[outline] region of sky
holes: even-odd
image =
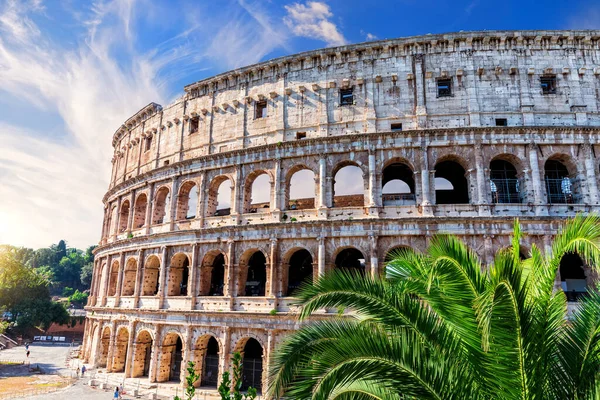
[[[389,38],[456,31],[508,29],[600,29],[600,2],[587,0],[558,1],[506,0],[499,2],[476,0],[433,1],[421,0],[326,0],[320,1],[256,0],[103,0],[0,0],[0,243],[39,248],[65,239],[70,246],[84,248],[99,241],[103,214],[102,198],[109,185],[112,134],[128,117],[150,102],[166,105],[183,93],[183,86],[230,69],[289,54],[326,47]]]

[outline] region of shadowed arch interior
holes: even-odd
[[[577,301],[579,297],[585,294],[588,288],[584,266],[584,262],[578,254],[574,253],[566,253],[561,259],[559,267],[561,280],[561,286],[567,297],[568,301]]]
[[[435,186],[436,204],[469,204],[469,190],[464,168],[457,162],[448,160],[440,162],[435,166]],[[446,186],[442,180],[442,179],[450,183],[451,187]]]
[[[178,253],[172,257],[169,271],[167,291],[167,295],[172,296],[187,296],[188,292],[189,267],[190,266],[189,257],[183,253]]]
[[[143,273],[142,292],[142,296],[154,296],[158,294],[159,288],[160,260],[156,255],[152,255],[146,259],[146,261],[143,266]]]
[[[365,267],[366,265],[365,258],[361,251],[351,247],[350,248],[346,248],[340,251],[336,257],[335,262],[335,268],[342,269],[347,269],[356,271],[361,273],[365,273]]]
[[[240,284],[244,296],[265,296],[266,278],[266,256],[260,251],[256,251],[248,258],[245,277],[242,270],[241,275],[242,273]]]
[[[127,229],[128,221],[130,210],[130,204],[129,200],[126,200],[122,202],[119,218],[119,232],[121,233],[126,231]]]
[[[192,181],[188,181],[183,184],[180,189],[179,194],[177,198],[177,212],[176,219],[179,221],[195,218],[198,204],[198,192],[196,184]]]
[[[124,372],[126,359],[127,359],[129,349],[128,348],[129,333],[127,327],[122,327],[117,331],[115,347],[113,354],[112,372]]]
[[[203,364],[200,387],[217,387],[218,383],[219,365],[219,345],[216,339],[212,336],[210,336],[206,348],[204,357]]]
[[[122,292],[122,296],[133,296],[135,290],[137,267],[137,263],[134,258],[130,258],[126,263],[124,272],[123,277]]]
[[[576,202],[573,184],[570,178],[568,168],[560,161],[555,159],[551,159],[546,161],[544,169],[546,190],[548,203],[553,204],[568,204]]]
[[[505,160],[497,159],[490,162],[490,183],[492,199],[492,203],[521,203],[522,200],[520,187],[516,169],[513,164]]]
[[[154,202],[154,207],[152,219],[152,224],[161,224],[166,222],[166,218],[168,206],[170,202],[170,193],[168,187],[162,187],[157,191]]]
[[[223,296],[224,290],[225,258],[223,253],[217,250],[208,253],[205,257],[201,266],[200,291],[199,296]]]
[[[153,341],[150,333],[144,330],[138,333],[137,337],[135,340],[134,345],[135,353],[132,368],[132,377],[147,377],[149,374],[151,356]]]
[[[133,228],[136,229],[142,228],[145,225],[146,221],[147,201],[147,197],[145,193],[141,193],[137,198],[135,204],[134,211]]]
[[[313,259],[309,251],[305,249],[301,249],[294,252],[289,261],[287,280],[287,285],[286,296],[293,296],[295,291],[299,288],[302,283],[307,282],[312,282],[313,276]]]
[[[247,390],[250,386],[256,389],[258,393],[262,393],[263,354],[263,349],[259,342],[253,338],[249,338],[246,343],[243,350],[243,367],[242,390]]]
[[[411,169],[406,163],[396,162],[385,167],[382,174],[382,202],[384,206],[389,205],[397,205],[414,204],[415,200],[415,190],[414,175]]]

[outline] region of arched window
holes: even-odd
[[[252,174],[247,178],[244,196],[244,212],[249,213],[255,213],[271,209],[270,208],[271,186],[269,175],[264,172],[260,171]]]
[[[129,200],[126,200],[122,203],[119,218],[119,232],[125,232],[127,229],[128,220],[130,209],[130,205]]]
[[[435,184],[436,204],[469,204],[469,190],[464,168],[456,162],[452,161],[442,161],[435,165]]]
[[[201,387],[218,387],[219,362],[219,346],[217,340],[211,336],[208,341],[204,358],[201,381]]]
[[[583,262],[577,253],[567,253],[562,257],[559,268],[561,280],[561,286],[567,297],[567,300],[572,302],[578,300],[580,296],[584,295],[587,291],[587,282]]]
[[[107,237],[117,233],[116,230],[117,230],[118,222],[117,211],[117,207],[113,205],[109,214],[108,220],[107,223]]]
[[[209,189],[207,208],[206,215],[209,216],[223,216],[231,214],[232,194],[232,181],[228,178],[224,176],[220,176],[212,180]]]
[[[286,296],[293,296],[298,287],[305,282],[311,282],[313,278],[313,259],[309,251],[302,249],[295,251],[290,258],[288,272],[287,287]]]
[[[135,259],[131,258],[127,261],[125,268],[123,277],[122,292],[122,296],[132,296],[134,295],[136,279],[137,263]]]
[[[99,346],[100,346],[100,350],[98,359],[97,366],[101,368],[105,368],[107,366],[108,354],[110,346],[110,339],[111,333],[109,327],[105,327],[102,331]]]
[[[168,296],[187,296],[188,290],[189,268],[189,258],[184,253],[179,253],[173,256],[169,269],[168,286]]]
[[[548,160],[545,164],[545,180],[548,203],[553,204],[568,203],[566,204],[576,203],[575,199],[572,180],[570,179],[568,170],[564,164],[557,160]]]
[[[149,373],[153,340],[150,334],[146,331],[141,331],[137,336],[134,347],[135,351],[133,362],[132,378],[141,377],[147,377]]]
[[[260,344],[257,340],[250,338],[246,343],[243,350],[242,385],[241,390],[247,390],[250,386],[256,389],[258,393],[262,393],[262,383],[263,361],[263,350]]]
[[[142,292],[142,296],[154,296],[158,294],[159,288],[160,261],[158,257],[154,255],[148,257],[143,266],[143,275]]]
[[[223,296],[224,284],[225,258],[223,254],[219,251],[208,252],[204,258],[201,268],[200,289],[200,296]]]
[[[240,283],[242,283],[241,289],[243,290],[242,295],[247,296],[265,296],[266,276],[266,259],[264,254],[260,251],[255,251],[249,258],[247,262],[246,275],[241,277]],[[242,276],[244,271],[242,270]]]
[[[335,268],[342,269],[347,269],[356,271],[364,274],[365,272],[366,261],[364,256],[361,251],[351,247],[341,250],[336,257],[335,262]]]
[[[516,168],[509,162],[501,159],[491,161],[490,166],[490,183],[492,199],[492,203],[521,203],[522,200],[520,187]]]
[[[116,295],[117,283],[118,279],[119,263],[118,261],[114,261],[112,264],[110,272],[109,286],[108,291],[108,296],[114,296]]]
[[[337,171],[334,180],[334,192],[333,197],[334,207],[360,207],[364,206],[364,184],[362,171],[357,165],[346,165]]]
[[[309,169],[301,169],[293,172],[289,181],[288,197],[286,205],[289,210],[311,209],[315,208],[315,175],[313,171]]]
[[[133,228],[138,229],[144,226],[146,222],[147,198],[146,194],[142,193],[137,198],[135,203],[134,212]]]
[[[413,172],[408,165],[401,163],[394,163],[389,165],[383,170],[382,183],[382,203],[384,206],[403,205],[408,205],[415,204],[415,190]]]
[[[154,208],[152,222],[154,224],[161,224],[166,222],[166,218],[168,205],[170,201],[170,193],[168,188],[162,186],[157,192],[154,202]]]
[[[178,221],[195,218],[197,209],[198,201],[198,193],[197,188],[194,182],[188,181],[182,185],[179,194],[177,201],[177,215],[176,217]]]

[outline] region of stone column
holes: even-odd
[[[272,198],[271,211],[276,213],[287,206],[282,207],[281,204],[281,163],[281,159],[277,158],[275,161],[274,172],[274,180]]]
[[[325,243],[325,239],[322,235],[317,238],[318,242],[318,277],[320,277],[324,275],[326,271],[325,272],[326,254]]]
[[[370,245],[370,264],[371,274],[373,278],[377,278],[380,274],[379,269],[377,253],[377,248],[378,236],[372,232],[368,234]]]
[[[536,210],[536,215],[548,215],[548,210],[545,202],[543,196],[544,191],[539,164],[538,156],[537,151],[537,146],[534,142],[529,145],[529,156],[531,169],[532,183],[534,195],[534,199]]]
[[[159,302],[158,309],[162,308],[164,304],[164,299],[166,295],[167,291],[167,284],[166,279],[167,281],[168,259],[168,250],[166,246],[161,247],[162,259],[159,280]]]
[[[241,166],[236,164],[235,171],[235,178],[234,185],[232,189],[231,215],[233,218],[235,223],[239,223],[239,218],[241,203],[240,199],[242,195],[243,191],[242,179],[241,172]]]
[[[222,343],[222,348],[220,353],[219,364],[219,382],[221,381],[223,373],[230,370],[230,364],[231,328],[226,326],[223,330]]]
[[[234,252],[235,248],[235,241],[231,239],[227,241],[227,259],[228,263],[227,267],[225,271],[224,282],[224,287],[223,296],[232,298],[236,295],[234,285],[234,277],[236,269],[235,266],[235,256]]]
[[[126,359],[125,358],[124,375],[126,377],[131,377],[131,368],[135,354],[134,344],[133,346],[135,335],[135,330],[137,321],[133,320],[135,321],[130,321],[128,328],[128,334],[129,332],[128,341]]]
[[[106,371],[108,372],[112,372],[113,359],[114,355],[114,350],[116,347],[116,321],[112,321],[111,326],[111,331],[109,339],[109,347],[107,355],[107,360]]]
[[[268,271],[268,280],[267,284],[266,293],[265,293],[267,297],[274,297],[276,293],[276,283],[278,279],[276,272],[277,262],[277,238],[272,237],[270,240],[270,249]]]
[[[327,168],[326,164],[327,164],[325,155],[321,155],[319,162],[319,196],[318,209],[326,209],[329,205],[327,199]]]
[[[185,332],[184,337],[182,341],[183,347],[183,352],[180,375],[181,379],[181,384],[180,382],[181,387],[186,387],[187,366],[188,362],[192,360],[192,350],[193,328],[191,325],[188,325]]]
[[[97,260],[94,260],[94,263],[91,282],[90,285],[90,295],[88,299],[87,305],[90,306],[94,306],[96,302],[97,294],[97,289],[96,287],[98,278],[97,276],[99,272],[98,269],[98,264]]]
[[[430,173],[428,157],[428,147],[423,144],[422,161],[422,166],[421,164],[422,171],[421,176],[422,204],[421,202],[422,210],[422,215],[429,216],[433,215],[433,212],[431,198],[431,194]]]
[[[368,207],[376,207],[379,205],[377,200],[377,196],[376,167],[376,159],[375,152],[370,150],[368,157],[369,182],[368,188],[369,186]]]
[[[135,200],[136,190],[132,190],[131,193],[130,204],[128,217],[127,226],[126,230],[128,234],[132,231],[133,215],[134,217],[135,210],[134,203],[135,205]]]
[[[156,382],[157,378],[156,376],[158,369],[159,353],[162,346],[162,334],[163,326],[158,324],[157,323],[155,337],[152,343],[151,359],[148,376],[150,382]]]
[[[425,62],[425,54],[415,54],[413,57],[414,90],[414,95],[416,99],[415,110],[415,114],[417,118],[417,128],[427,128],[427,122],[426,91]]]
[[[148,193],[146,210],[145,227],[145,233],[148,234],[150,233],[150,228],[152,224],[152,216],[154,197],[154,190],[155,184],[151,182],[150,187]]]
[[[195,242],[192,246],[192,258],[190,266],[191,270],[189,276],[188,295],[191,299],[190,306],[191,310],[194,310],[196,306],[196,302],[198,294],[197,286],[198,278],[198,272],[199,268],[198,263],[198,246]]]
[[[120,303],[121,291],[125,265],[125,256],[124,252],[121,252],[119,258],[119,267],[117,279],[117,283],[115,295],[115,301],[114,305],[115,307],[119,307]]]
[[[139,301],[142,283],[143,281],[144,261],[145,263],[144,256],[144,249],[140,249],[138,252],[138,260],[136,274],[134,292],[134,299],[133,308],[139,308]]]
[[[486,179],[486,169],[484,165],[483,156],[483,152],[481,143],[476,143],[475,148],[476,175],[477,189],[477,201],[478,211],[479,215],[490,215],[489,203],[487,198]]]
[[[491,235],[485,235],[483,236],[484,242],[484,253],[485,251],[484,259],[486,264],[488,264],[492,262],[494,258],[493,240],[493,236]]]
[[[170,230],[172,231],[174,228],[176,220],[176,216],[178,200],[179,195],[178,192],[178,185],[179,181],[177,176],[172,177],[171,194],[171,202],[169,211],[170,219]]]
[[[116,221],[115,222],[114,232],[112,233],[113,237],[114,240],[119,233],[120,224],[121,212],[121,196],[119,196],[117,200],[117,204],[115,216]]]
[[[268,377],[270,373],[270,369],[272,357],[275,353],[275,349],[276,329],[271,329],[267,331],[267,345],[266,354],[263,353],[263,357],[265,358],[264,362],[265,368],[263,369],[262,380],[262,387],[267,389],[268,385]]]
[[[590,144],[585,144],[584,147],[585,167],[587,184],[586,185],[588,189],[589,197],[590,204],[597,205],[599,201],[599,197],[597,181],[595,170],[594,157],[592,148]]]
[[[104,244],[106,243],[107,229],[107,225],[109,213],[108,205],[105,204],[104,208],[104,212],[103,223],[101,233],[101,243]]]
[[[196,215],[196,218],[199,219],[199,226],[202,227],[204,226],[204,220],[206,211],[205,204],[206,197],[208,196],[207,184],[206,180],[207,180],[206,172],[203,170],[200,180],[201,178],[200,184],[198,190],[198,203]]]

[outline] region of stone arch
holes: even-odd
[[[355,247],[347,246],[338,249],[334,257],[334,264],[336,269],[345,269],[358,271],[359,273],[364,274],[366,271],[366,258],[365,253]]]
[[[516,157],[504,154],[495,157],[491,160],[489,166],[491,199],[492,203],[521,203],[523,199],[522,190],[522,175],[517,168],[521,165],[512,163]]]
[[[131,256],[126,262],[124,271],[122,289],[122,296],[133,296],[134,294],[136,281],[137,267],[137,260]]]
[[[236,344],[235,351],[239,351],[242,356],[242,380],[242,390],[246,390],[250,386],[255,388],[258,393],[262,393],[263,373],[263,361],[265,357],[265,347],[258,338],[252,336],[248,336],[243,338]]]
[[[141,294],[143,296],[153,296],[158,294],[159,290],[159,279],[161,264],[160,259],[155,255],[151,255],[146,258],[143,267],[143,278]]]
[[[103,262],[101,265],[100,270],[100,274],[98,277],[99,283],[96,287],[96,291],[95,295],[99,297],[101,297],[105,295],[106,294],[102,292],[106,286],[107,282],[110,278],[110,277],[105,275],[105,272],[107,267],[107,263]]]
[[[119,262],[118,260],[114,260],[111,265],[109,281],[108,292],[108,296],[115,296],[116,294],[118,277],[119,269]]]
[[[231,208],[234,203],[233,199],[234,195],[234,180],[230,177],[226,175],[221,175],[214,178],[210,183],[208,191],[207,201],[206,216],[221,215],[231,215]],[[225,187],[222,185],[227,185],[229,181],[229,187]],[[227,197],[229,197],[229,201],[227,203]]]
[[[332,172],[333,179],[332,183],[333,203],[333,207],[360,207],[364,206],[366,185],[365,180],[366,172],[358,162],[350,161],[344,161],[336,165]]]
[[[111,328],[108,326],[104,326],[101,331],[100,339],[98,344],[100,351],[98,352],[98,356],[96,365],[100,368],[107,368],[108,354],[110,346]]]
[[[245,251],[241,256],[239,264],[238,287],[238,296],[265,296],[267,269],[267,253],[260,249],[255,248]]]
[[[108,214],[107,228],[106,237],[108,237],[116,233],[117,231],[117,209],[116,205],[114,205],[110,208],[110,212]]]
[[[576,179],[577,173],[577,167],[570,156],[563,154],[552,154],[546,161],[544,165],[544,176],[545,188],[547,196],[547,202],[551,204],[571,204],[580,202],[580,182]]]
[[[585,263],[581,257],[576,253],[565,253],[561,259],[559,267],[560,277],[562,290],[564,291],[568,301],[572,302],[576,301],[587,292],[588,286],[588,277],[586,273]]]
[[[283,296],[293,296],[295,291],[299,288],[302,283],[307,282],[312,282],[314,274],[314,258],[310,251],[302,247],[295,247],[287,252],[284,256],[282,282]]]
[[[138,332],[134,343],[134,357],[132,365],[132,378],[141,377],[148,377],[150,368],[151,357],[154,340],[152,334],[148,330],[144,329]]]
[[[381,186],[382,184],[382,203],[384,206],[391,205],[414,205],[416,200],[415,193],[415,184],[413,168],[407,160],[397,158],[388,161],[382,171]]]
[[[183,341],[179,333],[174,331],[171,331],[166,334],[160,347],[158,368],[157,375],[157,382],[165,382],[169,381],[180,382],[183,357],[184,352]]]
[[[291,210],[311,209],[315,208],[316,190],[317,184],[315,171],[304,164],[294,165],[287,173],[285,181],[285,195],[284,208]],[[310,185],[301,184],[307,181]]]
[[[133,228],[136,229],[142,228],[146,222],[147,198],[146,193],[142,193],[138,195],[135,201],[133,223]]]
[[[200,296],[223,296],[224,292],[225,275],[226,257],[223,251],[216,249],[205,254],[200,269]]]
[[[461,158],[454,156],[449,156],[439,159],[435,166],[435,178],[434,183],[436,200],[436,204],[469,204],[469,186],[465,168],[466,162]]]
[[[128,350],[129,332],[126,326],[122,326],[117,329],[117,333],[115,337],[115,347],[113,353],[113,359],[111,368],[112,372],[124,372],[127,356]]]
[[[121,233],[126,231],[127,229],[128,221],[130,210],[130,204],[129,200],[124,200],[121,205],[121,207],[119,215],[119,232]]]
[[[184,253],[176,253],[171,259],[168,274],[167,296],[188,296],[188,283],[190,275],[190,261],[188,256]]]
[[[274,179],[269,170],[262,169],[254,171],[247,176],[244,185],[243,196],[244,200],[243,213],[260,212],[260,209],[270,209],[270,201],[273,188]]]
[[[170,191],[168,187],[162,186],[157,190],[154,202],[154,206],[152,218],[152,224],[163,224],[166,220],[167,211],[169,206],[170,200]]]
[[[176,220],[181,221],[188,219],[192,219],[196,217],[196,213],[198,205],[198,192],[196,183],[190,180],[185,182],[181,185],[177,199],[177,205]]]
[[[215,388],[218,386],[219,370],[219,359],[221,352],[221,347],[216,335],[211,333],[207,333],[198,338],[194,347],[193,356],[196,363],[196,372],[200,375],[200,379],[196,383],[196,387],[210,387]]]

